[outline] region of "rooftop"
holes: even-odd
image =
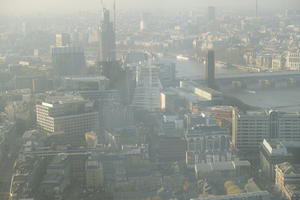
[[[284,162],[284,163],[279,164],[278,163],[277,168],[281,170],[283,174],[288,175],[300,175],[300,165],[292,165],[292,164],[288,162]]]
[[[283,143],[282,141],[275,139],[270,139],[268,140],[264,139],[263,144],[262,142],[263,146],[268,153],[268,154],[273,155],[287,155],[288,153],[287,149]]]
[[[195,165],[196,171],[206,172],[217,171],[235,170],[237,167],[246,166],[246,167],[249,166],[250,168],[250,164],[249,161],[226,161],[224,162],[213,163],[199,164]]]
[[[81,81],[98,81],[105,80],[109,80],[109,79],[103,76],[69,76],[64,78],[66,79],[64,80],[68,80]]]
[[[300,185],[298,184],[286,184],[286,186],[285,186],[289,193],[295,194],[295,195],[299,196],[300,194]]]
[[[45,103],[48,104],[58,104],[73,103],[80,102],[84,101],[83,97],[82,97],[78,95],[64,94],[66,95],[60,96],[49,96],[45,101],[43,104]]]

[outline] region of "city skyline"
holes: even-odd
[[[14,15],[18,14],[47,13],[55,13],[72,12],[92,10],[100,10],[101,1],[95,0],[84,1],[84,3],[80,0],[66,0],[62,1],[58,0],[26,0],[28,1],[16,0],[11,1],[5,0],[1,0],[0,4],[1,6],[0,10],[0,14],[9,14]],[[209,6],[216,6],[226,8],[239,8],[245,10],[255,10],[255,0],[242,0],[244,1],[234,0],[227,1],[221,0],[213,0],[209,1],[205,0],[189,0],[185,1],[179,0],[166,0],[162,1],[156,0],[149,1],[149,0],[123,0],[117,2],[118,9],[125,10],[135,10],[154,11],[161,10],[168,11],[170,6],[173,9],[179,11],[183,9],[196,8],[203,8]],[[300,8],[300,2],[296,0],[290,0],[286,1],[282,0],[259,0],[258,3],[260,8],[262,8],[267,11],[272,10],[286,9],[288,8],[293,9]],[[113,0],[107,0],[103,2],[108,8],[112,8]]]
[[[115,0],[106,0],[102,5],[101,0],[0,0],[0,200],[241,200],[300,200],[300,9],[298,0],[185,0]]]

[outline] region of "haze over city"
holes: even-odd
[[[102,0],[0,0],[0,200],[300,200],[300,0]]]
[[[150,11],[161,10],[170,11],[170,8],[179,11],[182,9],[201,8],[209,6],[214,6],[223,7],[246,10],[250,9],[251,10],[255,10],[255,0],[194,0],[118,0],[117,3],[119,9],[126,10],[137,10],[141,9],[145,11]],[[53,13],[72,12],[90,10],[98,10],[101,2],[100,0],[89,0],[85,1],[79,0],[65,0],[63,1],[57,0],[1,0],[0,4],[1,6],[0,13],[11,14],[13,15],[23,13],[40,13],[47,12]],[[260,7],[264,9],[265,11],[270,10],[277,10],[289,8],[293,8],[300,7],[300,2],[297,0],[259,0],[258,2]],[[112,0],[104,0],[104,4],[110,5],[112,4]]]

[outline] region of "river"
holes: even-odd
[[[176,63],[176,68],[177,74],[176,74],[178,78],[182,78],[199,79],[204,79],[205,69],[205,65],[201,63],[199,63],[191,59],[189,60],[178,60],[174,57],[165,57],[160,59],[165,62],[171,62]],[[246,73],[242,71],[234,69],[229,69],[220,64],[216,63],[216,78],[219,76],[233,74]]]
[[[256,107],[267,108],[273,108],[277,110],[288,111],[300,110],[300,87],[295,87],[293,88],[283,89],[279,89],[259,90],[254,93],[247,90],[236,92],[231,92],[226,94],[236,97],[241,100],[245,103]],[[163,60],[176,63],[177,78],[192,79],[203,79],[205,72],[205,65],[197,62],[193,60],[178,60],[175,58],[164,58]],[[228,75],[239,75],[247,74],[248,72],[230,68],[223,67],[219,64],[216,64],[216,78]]]

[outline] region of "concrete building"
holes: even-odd
[[[214,88],[215,86],[215,55],[214,51],[215,50],[209,49],[207,53],[206,67],[205,70],[205,77],[206,83],[209,88]]]
[[[87,188],[95,191],[100,190],[103,186],[104,182],[103,167],[100,161],[90,156],[87,160],[86,163],[86,186]]]
[[[287,148],[286,147],[283,142],[280,141],[275,139],[272,140],[268,139],[269,140],[264,139],[260,147],[260,167],[262,171],[263,176],[269,181],[274,181],[275,179],[275,166],[278,164],[285,162],[289,162],[293,161],[293,157],[292,153],[289,153]]]
[[[183,89],[187,91],[187,92],[191,92],[202,99],[202,101],[209,101],[211,105],[221,103],[223,99],[223,97],[222,93],[216,90],[211,88],[205,87],[196,83],[192,81],[180,81],[179,85],[181,89]]]
[[[249,176],[250,172],[250,162],[248,161],[223,161],[225,162],[209,163],[202,164],[204,163],[202,163],[195,165],[195,174],[196,178],[200,179],[211,178],[215,178],[220,179],[220,177],[225,178],[229,178],[239,176]]]
[[[287,59],[287,68],[291,70],[300,70],[300,51],[295,51],[297,52],[288,52]]]
[[[66,95],[62,96],[56,96],[48,97],[48,99],[41,104],[36,106],[37,126],[42,130],[48,133],[52,134],[56,133],[61,132],[68,135],[76,136],[84,140],[84,134],[91,131],[98,133],[99,127],[99,114],[93,110],[93,105],[79,96],[71,95]]]
[[[157,156],[160,161],[168,162],[175,161],[184,161],[185,157],[186,148],[186,144],[185,140],[180,137],[169,137],[161,136],[159,139],[157,146]]]
[[[69,34],[65,33],[59,33],[57,34],[56,35],[56,47],[60,47],[69,46],[71,43],[71,38]]]
[[[109,79],[105,78],[107,77],[99,76],[89,76],[85,77],[81,76],[70,76],[64,78],[64,85],[65,89],[71,90],[82,91],[103,91],[107,89],[109,85]]]
[[[211,197],[206,197],[202,198],[192,199],[190,200],[242,200],[240,199],[247,200],[271,200],[271,195],[266,191],[260,191],[262,192],[244,193],[240,194],[226,195]]]
[[[286,63],[286,61],[284,57],[280,55],[275,55],[274,57],[273,55],[272,62],[272,70],[274,71],[278,71],[284,68]]]
[[[86,63],[85,58],[84,51],[82,48],[78,47],[73,47],[65,46],[63,47],[56,47],[52,49],[52,62],[54,71],[60,75],[81,75],[85,73],[86,71]]]
[[[284,196],[289,200],[296,200],[300,199],[300,166],[298,165],[293,165],[287,162],[276,165],[276,177],[275,182],[276,184],[279,188]]]
[[[208,21],[214,21],[216,18],[216,14],[215,7],[211,6],[209,6],[208,9]]]
[[[234,146],[238,149],[242,151],[253,150],[258,150],[259,144],[265,139],[275,138],[288,141],[300,141],[300,113],[289,113],[273,111],[271,110],[267,112],[252,112],[242,113],[235,110],[233,111],[232,130],[232,142]]]
[[[222,101],[222,93],[213,89],[209,88],[202,87],[198,87],[196,88],[195,88],[194,92],[195,94],[200,96],[206,99],[211,101],[218,102]]]
[[[99,42],[98,55],[98,59],[97,57],[98,62],[105,62],[114,61],[116,58],[116,52],[115,33],[115,26],[114,22],[111,21],[110,16],[110,12],[107,8],[103,8],[101,26],[100,24],[99,33]]]
[[[176,77],[176,64],[174,63],[163,63],[161,64],[157,64],[157,65],[159,68],[159,77],[163,87],[170,87],[175,85]]]
[[[161,85],[159,77],[159,68],[155,66],[147,65],[145,66],[139,66],[137,71],[136,86],[134,94],[133,102],[132,106],[138,109],[150,111],[160,110],[161,105],[160,98]]]
[[[186,163],[189,168],[193,168],[195,164],[196,165],[202,163],[211,163],[227,161],[233,161],[236,157],[235,152],[231,149],[230,144],[231,138],[230,138],[228,130],[215,126],[198,126],[200,127],[195,127],[186,134],[185,137],[187,144],[186,159]]]
[[[197,83],[190,81],[180,81],[180,88],[182,88],[188,91],[193,93],[198,96],[213,103],[218,103],[222,102],[223,98],[222,94],[221,92],[211,88],[202,86],[203,85],[198,85]]]

